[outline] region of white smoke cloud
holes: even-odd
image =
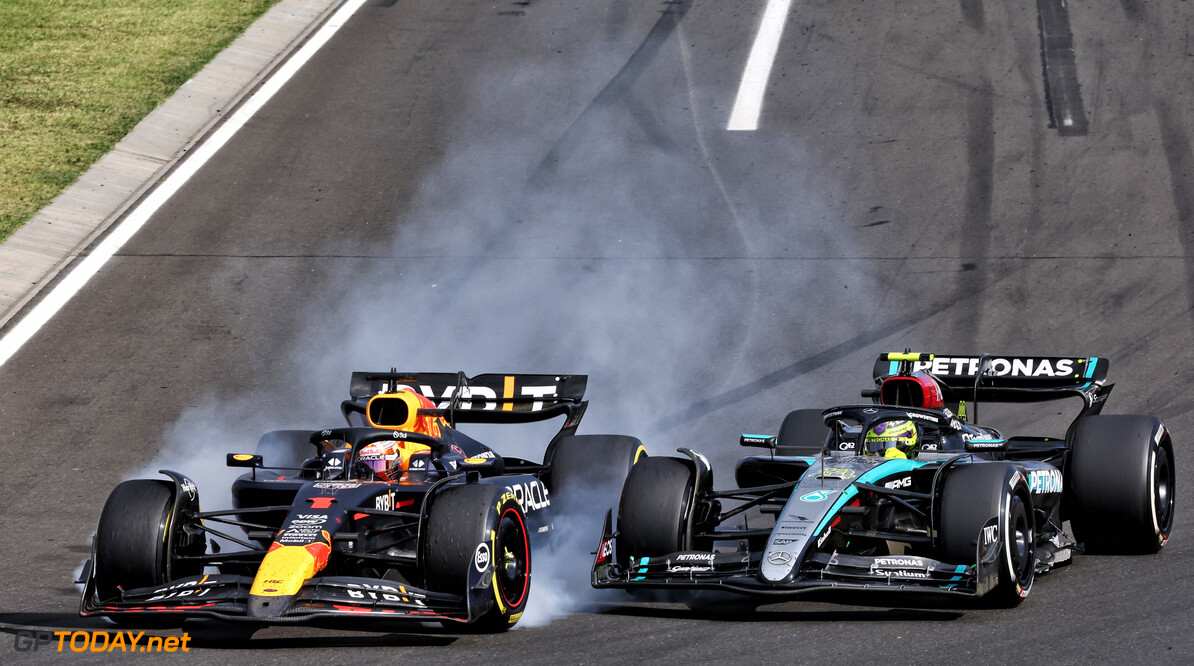
[[[791,182],[798,203],[773,224],[746,198],[732,205],[714,160],[684,148],[709,130],[690,107],[695,96],[686,86],[644,108],[630,83],[623,98],[575,108],[572,125],[559,125],[559,109],[539,101],[545,80],[570,80],[567,69],[584,62],[617,72],[604,51],[577,54],[559,63],[528,65],[505,77],[481,71],[477,93],[462,102],[467,118],[443,134],[452,139],[441,162],[421,176],[423,185],[396,224],[400,229],[385,260],[340,260],[340,274],[308,303],[310,325],[284,354],[295,382],[266,393],[215,395],[186,411],[167,433],[161,457],[132,476],[154,476],[164,465],[187,474],[198,482],[205,509],[228,506],[228,486],[239,472],[222,467],[225,451],[251,450],[261,432],[282,428],[316,428],[336,424],[352,370],[369,370],[567,373],[588,374],[590,407],[579,432],[640,436],[652,455],[669,455],[680,445],[702,450],[720,466],[740,456],[735,434],[759,429],[760,412],[750,399],[736,394],[692,414],[689,407],[742,387],[773,370],[771,358],[752,358],[748,345],[774,345],[775,336],[825,326],[820,335],[837,331],[831,323],[793,320],[794,314],[759,309],[768,265],[755,254],[782,255],[795,244],[822,256],[840,254],[832,234],[820,232],[795,240],[793,216],[814,215],[820,205],[811,181]],[[540,625],[600,598],[588,585],[588,569],[601,524],[556,520],[570,526],[550,551],[537,553],[526,626]],[[504,454],[540,461],[551,431],[512,426],[485,428],[479,438]],[[832,265],[811,263],[806,271],[786,271],[793,294],[839,281]],[[771,147],[772,169],[804,170],[802,148],[780,140]],[[361,255],[349,240],[330,240],[328,254]],[[665,59],[681,57],[672,36],[660,51]],[[543,126],[559,127],[558,142],[544,143]],[[832,305],[831,296],[809,296],[810,303]],[[766,413],[773,430],[784,414]],[[792,408],[821,405],[793,399]],[[592,502],[612,504],[617,498],[595,498]]]

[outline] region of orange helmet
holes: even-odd
[[[442,417],[418,413],[420,409],[434,409],[434,404],[428,398],[407,387],[401,387],[395,392],[375,395],[370,399],[366,409],[366,418],[370,427],[419,433],[434,437],[440,437],[440,427],[446,425]],[[425,455],[431,450],[427,445],[395,439],[372,443],[361,449],[358,459],[384,479],[389,480],[394,473],[409,470],[412,456]]]

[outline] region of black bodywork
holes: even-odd
[[[81,615],[202,617],[270,624],[357,617],[431,619],[470,623],[502,601],[495,593],[497,557],[468,567],[467,584],[447,591],[428,574],[428,559],[438,556],[427,542],[427,520],[438,498],[448,489],[471,484],[488,484],[502,488],[501,499],[514,498],[525,516],[524,535],[551,530],[550,461],[555,444],[575,431],[588,404],[582,399],[587,379],[584,375],[481,375],[470,378],[460,373],[353,373],[350,397],[341,406],[349,427],[309,431],[278,431],[262,439],[291,448],[299,464],[280,468],[258,454],[228,454],[228,465],[252,468],[232,484],[233,509],[201,511],[195,483],[180,473],[163,470],[173,485],[175,500],[163,518],[164,580],[160,585],[120,591],[115,598],[102,598],[92,567],[88,566]],[[457,423],[524,423],[565,416],[564,425],[547,446],[543,463],[500,455],[456,429]],[[435,409],[418,411],[445,420],[439,436],[363,426],[370,397],[406,386],[439,401]],[[380,480],[356,459],[364,445],[394,439],[430,446],[430,455],[415,461],[402,480]],[[294,571],[281,571],[277,580],[268,580],[262,563],[270,552],[285,548],[296,549]],[[323,565],[311,566],[303,552]]]
[[[1049,358],[883,354],[874,369],[876,388],[863,391],[874,403],[824,409],[814,455],[776,455],[810,443],[782,430],[779,436],[742,435],[741,445],[770,448],[770,455],[741,458],[735,469],[736,489],[714,491],[712,469],[701,454],[680,448],[691,482],[672,499],[683,506],[678,538],[663,541],[628,536],[633,507],[622,504],[617,532],[608,515],[592,570],[592,586],[599,588],[691,588],[780,597],[827,590],[884,590],[981,597],[997,589],[1012,603],[1027,595],[1034,574],[1068,562],[1078,543],[1063,526],[1077,508],[1067,501],[1074,427],[1100,412],[1113,385],[1105,383],[1107,360],[1099,358]],[[1083,409],[1063,437],[1011,437],[963,418],[968,406],[974,418],[978,401],[1033,402],[1067,397],[1081,397]],[[865,454],[864,434],[876,423],[911,419],[921,435],[915,460]],[[885,383],[886,379],[929,376],[945,403],[933,408],[915,407]],[[1172,453],[1166,428],[1157,419],[1151,437],[1170,452],[1164,461],[1168,485],[1160,490],[1161,546],[1172,521]],[[987,497],[981,487],[966,487],[985,478],[986,488],[1008,487],[998,498]],[[627,481],[627,497],[632,496],[633,479]]]

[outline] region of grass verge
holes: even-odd
[[[0,0],[0,241],[4,240],[108,151],[144,117],[198,71],[278,0]]]

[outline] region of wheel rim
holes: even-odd
[[[1170,463],[1168,450],[1163,446],[1157,448],[1154,460],[1153,473],[1153,495],[1154,525],[1159,537],[1167,535],[1172,518],[1174,501],[1173,490],[1173,469]]]
[[[505,604],[511,608],[519,608],[525,600],[529,582],[530,559],[526,528],[521,515],[514,508],[507,508],[502,514],[498,529],[495,558],[495,575],[499,591]]]
[[[1009,566],[1010,572],[1021,589],[1021,595],[1030,586],[1034,571],[1033,555],[1034,553],[1032,528],[1022,500],[1019,495],[1013,495],[1010,501],[1009,512],[1009,528],[1007,542]]]

